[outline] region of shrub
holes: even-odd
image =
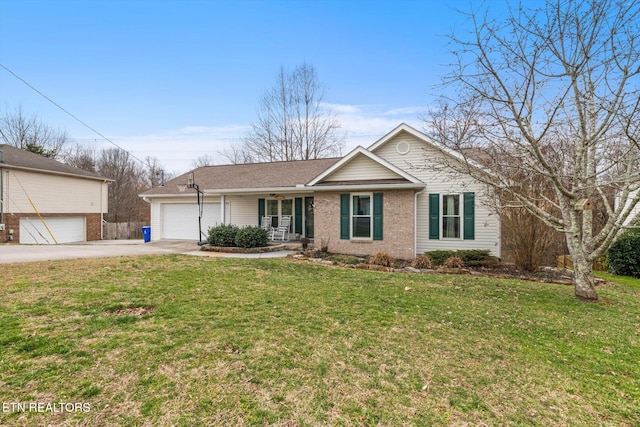
[[[239,230],[237,226],[229,224],[223,224],[213,227],[209,228],[208,235],[208,242],[210,245],[224,247],[231,247],[236,245],[235,240],[236,240],[236,236]]]
[[[488,267],[497,264],[497,259],[491,255],[490,250],[472,249],[474,250],[460,250],[456,251],[450,250],[438,250],[425,252],[425,255],[430,257],[433,265],[438,266],[443,265],[448,258],[455,257],[460,258],[464,265],[468,267],[475,267],[484,266]]]
[[[268,240],[268,232],[262,228],[257,226],[248,226],[242,228],[238,230],[235,239],[235,246],[246,248],[262,247],[267,246]]]
[[[631,230],[626,232],[612,245],[607,254],[607,263],[610,273],[617,275],[622,275],[640,278],[640,230]]]
[[[417,255],[416,257],[411,264],[412,267],[418,269],[431,269],[433,264],[431,258],[427,255]]]
[[[368,259],[370,264],[371,264],[389,267],[393,265],[395,261],[395,259],[385,252],[378,252]]]
[[[431,260],[433,265],[438,266],[442,265],[445,261],[447,259],[455,255],[455,251],[449,250],[437,250],[425,252],[425,255],[429,256]]]
[[[481,250],[476,249],[472,250],[458,250],[455,255],[460,257],[466,266],[472,267],[473,266],[480,266],[485,265],[487,261],[493,258],[491,254],[490,250]]]
[[[457,256],[451,256],[445,260],[442,266],[446,268],[464,268],[464,264],[463,259]]]

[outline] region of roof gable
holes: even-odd
[[[363,147],[358,146],[348,154],[323,172],[308,183],[309,187],[325,182],[334,181],[361,180],[359,181],[374,180],[379,180],[398,179],[405,180],[411,183],[421,183],[418,179],[409,174],[405,171],[386,161]]]
[[[0,144],[0,151],[2,154],[0,160],[0,167],[4,167],[24,169],[42,172],[66,175],[70,175],[83,178],[96,179],[106,179],[93,172],[86,171],[82,169],[69,165],[60,162],[34,153],[5,144]]]
[[[494,174],[476,161],[464,155],[458,151],[448,147],[405,123],[401,123],[401,124],[385,135],[369,147],[368,150],[374,153],[387,143],[395,139],[400,134],[403,132],[407,133],[424,143],[449,156],[463,163],[465,163],[477,169],[489,174]]]

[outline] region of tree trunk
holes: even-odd
[[[592,263],[587,261],[583,256],[572,256],[574,271],[574,280],[575,294],[577,298],[588,301],[594,301],[598,299],[597,293],[595,288]]]

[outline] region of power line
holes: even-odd
[[[127,152],[130,156],[144,165],[145,163],[144,161],[135,156],[130,152],[114,142],[95,129],[73,114],[60,105],[14,72],[1,63],[0,62],[0,67],[4,69],[27,86],[43,97],[68,115],[99,136],[121,150]]]

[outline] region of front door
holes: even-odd
[[[305,197],[304,201],[305,219],[304,235],[308,238],[314,238],[314,197]]]

